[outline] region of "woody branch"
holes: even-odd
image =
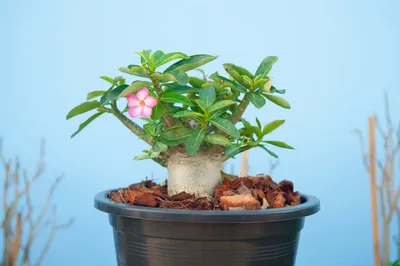
[[[5,170],[3,192],[3,201],[4,217],[1,222],[1,228],[3,232],[4,242],[5,243],[2,262],[0,265],[7,266],[12,266],[21,265],[25,266],[36,265],[41,265],[57,231],[70,227],[73,222],[72,218],[69,222],[60,224],[56,222],[56,215],[53,211],[50,228],[50,234],[47,238],[45,245],[41,251],[37,260],[33,261],[31,254],[31,250],[35,241],[45,224],[45,216],[52,202],[52,198],[56,188],[62,178],[60,177],[56,178],[48,192],[46,201],[42,207],[36,219],[33,218],[33,208],[31,196],[31,187],[41,176],[43,172],[43,164],[44,150],[42,142],[40,153],[40,157],[34,173],[32,177],[28,177],[27,172],[20,169],[20,165],[18,159],[13,163],[5,158],[0,149],[0,161]],[[27,239],[23,241],[23,234]]]

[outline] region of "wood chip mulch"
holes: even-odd
[[[226,179],[220,184],[215,187],[215,192],[213,201],[203,198],[195,197],[195,195],[184,192],[168,197],[167,189],[167,185],[162,186],[154,182],[149,180],[139,183],[130,185],[128,188],[119,189],[118,191],[110,191],[108,196],[113,202],[151,207],[175,209],[194,210],[252,210],[289,207],[300,204],[300,193],[294,190],[294,184],[290,181],[284,180],[279,183],[275,183],[269,175],[258,175],[254,177],[242,177],[232,181]]]

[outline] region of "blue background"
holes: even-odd
[[[398,81],[400,65],[400,16],[400,2],[395,0],[257,1],[85,1],[79,0],[57,1],[38,1],[2,0],[0,4],[0,98],[0,134],[4,139],[4,153],[10,157],[19,155],[23,164],[32,174],[39,152],[39,142],[43,136],[46,140],[46,173],[36,187],[35,202],[39,205],[45,198],[44,193],[55,176],[63,172],[66,176],[55,196],[60,222],[73,216],[76,221],[72,228],[57,235],[44,264],[61,266],[80,265],[115,266],[112,234],[106,214],[93,209],[93,195],[99,191],[127,185],[152,174],[159,179],[166,178],[166,170],[149,161],[132,161],[133,157],[147,147],[110,115],[103,115],[73,139],[68,138],[86,117],[79,117],[66,121],[65,116],[70,109],[85,100],[87,92],[107,88],[107,84],[97,76],[119,76],[118,67],[138,62],[138,56],[134,52],[146,49],[184,52],[188,54],[206,53],[220,56],[204,69],[209,73],[219,69],[223,74],[222,63],[232,62],[254,71],[264,56],[278,55],[280,59],[271,72],[276,87],[287,90],[286,97],[292,105],[292,110],[285,110],[271,104],[262,110],[250,109],[245,116],[251,120],[257,115],[264,124],[275,119],[286,119],[286,124],[274,133],[274,137],[297,147],[294,151],[278,150],[280,165],[273,174],[276,180],[289,179],[295,182],[295,188],[302,192],[317,195],[321,201],[321,211],[316,215],[308,217],[301,238],[297,264],[306,266],[321,265],[372,265],[372,245],[369,184],[369,178],[361,162],[359,142],[351,130],[358,127],[366,133],[368,116],[375,113],[383,116],[383,91],[388,90],[395,122],[399,120],[400,98]],[[261,149],[250,152],[250,174],[268,172],[270,158]],[[41,236],[34,250],[35,256],[46,236]],[[240,163],[238,159],[232,162],[238,171]]]

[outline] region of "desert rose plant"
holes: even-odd
[[[214,187],[221,182],[221,168],[225,161],[247,150],[254,148],[263,148],[270,156],[279,157],[269,148],[273,146],[289,149],[294,149],[284,142],[267,139],[268,135],[283,124],[286,120],[275,120],[263,126],[257,118],[253,121],[247,121],[243,117],[246,108],[251,104],[258,108],[264,107],[268,101],[284,108],[290,109],[289,102],[276,94],[284,94],[286,90],[279,90],[272,85],[272,79],[269,74],[274,63],[279,59],[275,56],[266,57],[260,64],[254,73],[240,66],[230,63],[222,64],[229,77],[224,77],[218,71],[207,77],[199,67],[215,60],[216,56],[201,54],[189,56],[180,52],[166,53],[158,51],[145,50],[137,53],[140,57],[140,63],[119,68],[122,72],[134,77],[131,81],[120,76],[114,77],[100,76],[109,83],[108,89],[89,92],[85,102],[73,108],[67,115],[67,119],[93,110],[97,111],[79,126],[73,137],[94,120],[103,114],[108,113],[114,115],[133,133],[150,145],[149,149],[136,156],[136,160],[150,159],[168,169],[168,195],[174,195],[183,191],[202,197],[212,197]],[[194,69],[203,74],[201,78],[187,74]]]

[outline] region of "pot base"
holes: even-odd
[[[313,196],[303,195],[301,204],[296,206],[283,208],[248,211],[202,211],[172,210],[121,204],[110,201],[107,197],[107,192],[102,192],[95,197],[95,207],[100,210],[109,213],[109,220],[114,232],[115,249],[119,266],[204,266],[231,266],[293,266],[295,263],[300,234],[304,225],[305,217],[319,211],[319,200]]]
[[[120,216],[110,215],[110,222],[114,229],[114,237],[118,266],[185,266],[189,265],[194,266],[223,266],[227,265],[238,266],[263,266],[268,265],[275,266],[294,266],[299,238],[299,234],[304,224],[304,218],[282,222],[249,224],[209,224],[151,221],[127,218]]]

